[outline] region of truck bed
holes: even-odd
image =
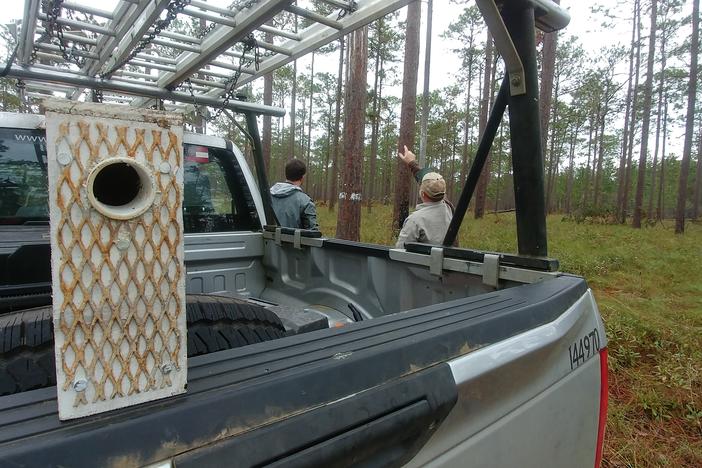
[[[139,466],[171,459],[179,466],[218,466],[227,459],[237,466],[276,465],[399,465],[409,462],[431,437],[427,462],[447,451],[441,434],[442,421],[476,395],[466,397],[456,365],[473,353],[488,352],[511,338],[511,348],[518,351],[499,362],[504,369],[487,366],[474,378],[497,371],[503,380],[518,377],[507,370],[513,361],[529,359],[534,385],[523,386],[505,402],[496,396],[490,409],[492,422],[511,412],[515,404],[528,401],[563,378],[593,364],[600,356],[594,351],[574,367],[568,345],[600,323],[585,281],[577,276],[561,275],[548,280],[415,309],[335,329],[318,331],[190,359],[188,394],[74,421],[59,422],[54,388],[46,388],[0,398],[0,466]],[[550,340],[520,342],[520,338],[571,313],[550,331]],[[599,409],[589,404],[581,408],[585,421],[595,421]],[[561,441],[563,456],[582,456],[568,452],[568,441]],[[583,460],[571,458],[571,466],[588,466]],[[595,439],[587,456],[594,456]]]

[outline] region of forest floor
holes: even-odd
[[[638,230],[629,227],[588,220],[579,223],[559,215],[548,217],[549,255],[560,260],[561,270],[584,276],[594,292],[607,329],[609,358],[609,405],[603,467],[683,466],[702,467],[702,223],[688,223],[685,234],[680,236],[673,234],[673,220]],[[495,251],[516,252],[516,228],[514,213],[489,214],[480,220],[473,220],[470,212],[460,235],[460,246]],[[363,207],[361,238],[363,242],[390,244],[394,242],[390,231],[392,206],[373,207],[372,215]],[[319,206],[321,229],[326,236],[334,237],[337,214]]]

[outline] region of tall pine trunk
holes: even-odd
[[[295,151],[296,129],[296,110],[297,88],[297,62],[296,59],[293,63],[293,80],[291,94],[291,101],[290,124],[290,136],[288,160],[291,160],[295,158]]]
[[[495,189],[495,195],[494,212],[497,213],[499,209],[500,191],[501,180],[502,172],[502,157],[504,142],[504,136],[503,131],[505,126],[501,124],[499,132],[499,139],[497,143],[497,150],[496,154],[497,160],[496,174]]]
[[[338,182],[338,160],[340,141],[340,129],[341,111],[342,91],[344,75],[344,60],[345,38],[340,38],[339,57],[339,63],[337,81],[336,97],[335,120],[332,166],[332,173],[329,185],[329,208],[331,212],[334,209],[338,194],[337,192]]]
[[[421,4],[419,0],[415,0],[408,5],[407,10],[402,99],[398,147],[398,151],[402,151],[405,145],[409,148],[413,148],[415,139],[416,93],[418,71],[420,36]],[[398,160],[397,165],[394,203],[393,210],[393,231],[396,232],[400,229],[409,213],[410,171],[403,162]]]
[[[431,66],[431,44],[432,24],[433,0],[427,0],[427,24],[425,46],[424,79],[423,84],[422,105],[422,109],[420,125],[420,137],[419,160],[420,166],[426,166],[427,140],[427,132],[429,108],[429,86]]]
[[[698,140],[697,145],[697,159],[695,179],[695,185],[693,203],[693,210],[692,215],[696,220],[699,216],[699,211],[700,199],[702,188],[702,124],[699,129]]]
[[[627,85],[626,105],[622,143],[622,149],[618,173],[618,185],[616,214],[621,223],[625,223],[624,202],[624,194],[627,164],[627,158],[629,138],[633,125],[630,124],[630,114],[632,98],[633,82],[634,54],[638,17],[637,13],[638,9],[638,0],[635,0],[632,24],[631,42],[629,56],[629,71]]]
[[[368,176],[367,203],[368,213],[371,213],[374,194],[376,163],[378,148],[378,137],[380,116],[379,105],[380,101],[379,90],[380,70],[382,66],[381,54],[382,46],[382,31],[383,21],[382,18],[377,21],[377,35],[375,57],[375,72],[373,94],[373,107],[371,139],[370,166]]]
[[[310,85],[310,99],[309,103],[308,124],[307,146],[306,151],[306,162],[309,170],[310,165],[311,151],[312,122],[313,107],[314,87],[314,69],[315,53],[313,50],[311,58]]]
[[[544,33],[542,56],[541,84],[539,97],[540,103],[540,112],[542,147],[545,151],[547,147],[547,138],[549,130],[549,123],[551,119],[551,109],[552,101],[555,64],[558,34],[557,32]],[[560,4],[560,0],[555,0],[555,3]],[[546,206],[548,211],[549,204],[547,202]],[[549,153],[548,157],[553,157]]]
[[[660,135],[662,106],[666,60],[665,49],[665,31],[661,30],[661,47],[660,51],[661,55],[661,61],[660,74],[658,88],[656,127],[654,154],[651,176],[650,193],[649,191],[648,208],[647,215],[649,219],[653,219],[653,201],[656,184],[656,175],[658,159]]]
[[[692,146],[692,139],[695,121],[695,110],[697,83],[697,74],[699,39],[699,0],[693,0],[692,28],[692,32],[690,54],[691,55],[688,88],[688,97],[686,119],[686,125],[684,141],[683,156],[681,163],[676,212],[676,223],[675,230],[676,234],[680,234],[684,233],[685,223],[685,213],[687,198],[687,188]]]
[[[467,75],[468,73],[468,81],[466,91],[467,95],[466,96],[463,143],[462,150],[462,157],[460,181],[461,181],[459,190],[462,190],[467,177],[469,165],[469,142],[471,126],[470,102],[473,71],[473,54],[471,50],[468,60]],[[472,41],[473,37],[471,34],[471,39],[470,46],[472,47]]]
[[[549,214],[552,210],[553,187],[555,183],[556,175],[558,169],[559,159],[555,153],[556,130],[555,126],[558,115],[558,98],[559,80],[556,80],[555,87],[553,87],[553,71],[551,71],[551,82],[550,86],[554,88],[549,94],[549,108],[542,107],[542,112],[545,111],[550,114],[552,125],[551,143],[548,153],[548,169],[546,195],[546,210]],[[547,149],[547,138],[542,133],[542,148]],[[547,120],[546,126],[546,130],[542,130],[544,133],[548,131],[549,125]],[[543,113],[540,115],[542,122],[542,127],[544,124]],[[552,109],[551,107],[551,101],[555,101]],[[542,80],[544,79],[542,70]],[[546,87],[542,84],[542,89]],[[544,60],[547,58],[544,54]],[[553,94],[556,98],[552,98]]]
[[[482,139],[484,134],[487,122],[491,95],[490,79],[492,72],[493,46],[491,33],[487,32],[485,51],[485,66],[483,80],[483,85],[479,121],[479,138]],[[478,219],[483,217],[485,209],[487,188],[489,179],[490,156],[489,153],[480,176],[476,190],[476,196],[474,210],[474,218]]]
[[[589,129],[588,146],[587,163],[585,167],[583,182],[583,187],[581,207],[582,211],[586,211],[588,207],[590,180],[590,163],[592,158],[594,160],[594,149],[596,138],[596,126],[595,119],[591,113],[589,117]],[[595,135],[593,140],[593,131],[595,131]]]
[[[626,165],[622,207],[620,215],[620,223],[625,223],[628,215],[629,199],[631,188],[634,137],[636,133],[636,123],[638,99],[639,96],[638,89],[640,74],[641,36],[641,5],[637,0],[635,14],[636,22],[636,49],[635,68],[633,94],[631,109],[630,125],[628,137],[627,160]]]
[[[665,178],[665,161],[666,151],[667,133],[668,109],[667,96],[664,96],[663,132],[663,137],[661,155],[661,163],[660,178],[658,190],[658,195],[656,213],[656,218],[659,222],[663,219],[664,213],[664,202],[663,197]]]
[[[331,157],[332,135],[332,105],[333,104],[329,103],[328,116],[327,122],[326,143],[326,147],[324,164],[322,192],[322,198],[325,202],[329,200],[329,165]]]
[[[262,153],[267,174],[269,178],[272,176],[271,171],[271,156],[272,134],[272,123],[270,115],[263,115],[262,142]],[[264,75],[264,88],[263,97],[264,105],[272,105],[273,93],[273,72]],[[267,31],[264,38],[266,42],[273,43],[273,34]]]
[[[657,18],[657,0],[652,0],[651,9],[651,19],[649,35],[649,40],[647,64],[647,76],[644,88],[644,95],[641,143],[637,183],[634,212],[632,223],[633,228],[641,228],[643,196],[644,190],[649,133],[653,78],[653,71],[655,56],[655,49]]]
[[[345,196],[340,196],[337,220],[336,237],[342,239],[360,241],[361,202],[364,142],[367,63],[368,35],[367,26],[355,31],[351,34],[349,47],[350,53],[350,79],[348,85],[346,111],[347,115],[344,138],[344,170],[342,176],[343,181],[341,192]]]
[[[605,102],[604,108],[599,116],[600,122],[598,150],[596,172],[595,170],[594,189],[594,203],[593,203],[595,210],[598,210],[600,206],[601,194],[602,165],[604,157],[604,133],[606,120],[607,108],[606,109],[607,104]]]
[[[569,167],[566,185],[566,189],[565,210],[567,214],[571,214],[571,204],[574,175],[575,146],[578,130],[576,126],[572,132],[570,141],[569,160]]]

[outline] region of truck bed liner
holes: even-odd
[[[207,466],[209,460],[238,447],[236,465],[270,463],[306,450],[306,461],[318,459],[332,465],[358,437],[375,437],[388,433],[386,428],[414,427],[413,439],[390,444],[397,463],[416,451],[450,410],[456,397],[456,387],[446,361],[554,320],[588,290],[583,278],[563,275],[546,281],[466,298],[366,321],[334,330],[324,330],[189,359],[188,394],[62,424],[58,419],[54,388],[48,388],[0,398],[0,466],[46,465],[107,466],[123,463],[146,464],[183,454],[178,463],[197,460],[198,466]],[[275,432],[275,444],[258,450],[242,449],[246,436],[261,431]],[[377,446],[357,462],[386,459],[388,446]],[[322,414],[332,410],[340,413],[336,418],[317,418],[321,426],[313,431],[308,426],[311,413]],[[366,436],[353,430],[368,424]],[[370,400],[365,397],[372,388],[375,396]],[[423,423],[412,426],[413,418]]]

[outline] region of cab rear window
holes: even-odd
[[[203,146],[185,144],[184,149],[184,173],[183,216],[185,233],[201,233],[252,230],[260,229],[260,223],[247,183],[235,157],[231,151]],[[46,138],[43,130],[0,128],[0,225],[20,225],[47,224],[49,220]]]
[[[8,129],[2,128],[0,132],[0,224],[22,225],[27,224],[45,224],[48,220],[48,183],[46,167],[46,138],[43,130]]]

